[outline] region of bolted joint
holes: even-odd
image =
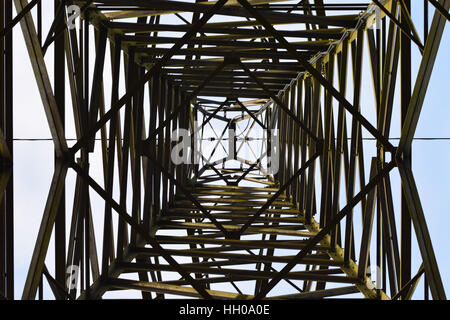
[[[75,162],[75,158],[74,160],[75,155],[71,150],[67,150],[69,151],[64,152],[56,158],[64,164],[69,164]]]
[[[316,148],[316,152],[318,152],[322,153],[322,152],[324,145],[324,141],[323,139],[319,139],[315,142]]]
[[[406,150],[407,149],[400,149],[396,148],[393,152],[393,156],[395,157],[395,161],[397,165],[407,163],[409,163],[411,159],[411,153],[410,149]]]
[[[237,56],[233,56],[233,55],[231,56],[225,56],[224,59],[224,64],[229,65],[233,65],[240,64],[241,62],[240,58]]]
[[[233,240],[240,240],[240,232],[238,231],[231,231],[233,232],[228,232],[227,236],[226,234],[226,239]]]

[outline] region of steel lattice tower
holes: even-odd
[[[411,0],[375,0],[362,3],[316,0],[287,1],[279,0],[158,1],[154,0],[52,1],[5,0],[1,2],[1,72],[0,157],[2,162],[0,224],[0,297],[14,299],[14,251],[21,249],[14,246],[13,169],[13,32],[22,32],[54,144],[55,160],[54,173],[24,287],[22,299],[42,298],[45,280],[54,299],[97,299],[136,290],[143,299],[166,298],[177,296],[222,299],[312,299],[353,295],[373,299],[411,299],[420,280],[436,299],[446,299],[445,293],[411,166],[411,146],[449,12],[450,0],[424,0],[424,12],[411,12]],[[393,144],[391,126],[394,112],[401,115],[400,139]],[[398,172],[401,179],[401,199],[393,199],[391,173]],[[417,76],[412,77],[412,46],[419,48],[421,60]],[[412,271],[412,243],[417,242],[423,266]],[[76,142],[66,138],[67,113],[73,114]],[[73,198],[68,199],[67,171],[77,173]],[[421,37],[414,24],[415,16],[424,16],[425,29]],[[54,18],[49,29],[42,27],[43,13]],[[93,177],[94,158],[101,162],[101,173]],[[373,139],[376,148],[365,148],[365,138]],[[364,72],[369,72],[370,81],[363,81]],[[101,201],[101,210],[91,204]],[[394,201],[402,203],[395,211]],[[52,61],[45,57],[52,51]],[[373,267],[377,268],[375,285]]]

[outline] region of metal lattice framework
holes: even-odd
[[[390,0],[339,4],[321,0],[306,1],[258,0],[181,1],[123,0],[85,1],[55,0],[54,5],[46,1],[5,0],[1,2],[1,108],[0,155],[3,169],[0,181],[2,204],[0,211],[0,292],[4,298],[14,298],[12,77],[12,32],[21,27],[54,144],[55,170],[23,292],[22,299],[43,298],[43,281],[47,282],[55,299],[99,299],[116,290],[138,290],[144,299],[178,296],[223,299],[314,299],[360,293],[362,297],[374,299],[411,299],[421,278],[434,299],[446,298],[411,166],[411,145],[450,8],[450,0],[425,1],[425,28],[422,40],[414,25],[410,0]],[[193,161],[176,164],[170,159],[181,139],[172,132],[187,130],[191,141],[201,145],[201,152],[192,148],[184,157]],[[390,174],[397,169],[401,178],[401,211],[394,211]],[[66,208],[66,176],[69,169],[77,175],[72,209]],[[391,118],[396,107],[401,115],[401,134],[397,145],[391,144]],[[70,146],[65,130],[65,113],[72,108],[77,140]],[[416,79],[411,78],[411,46],[418,46],[422,57]],[[412,241],[417,241],[423,263],[419,271],[412,270]],[[101,159],[103,180],[94,180],[90,164],[93,158]],[[42,27],[42,13],[54,8],[54,22],[45,34]],[[368,267],[376,265],[380,271],[380,286],[374,286]],[[53,75],[49,75],[44,55],[53,49]],[[375,140],[376,152],[364,150],[364,137]],[[94,196],[102,199],[104,211],[93,210]],[[370,70],[371,82],[363,81],[363,70]],[[429,8],[436,9],[431,24],[427,21]],[[234,130],[225,147],[225,130]],[[375,106],[375,116],[369,117],[368,106]],[[54,249],[54,261],[46,258],[48,251]],[[278,143],[267,133],[276,130]],[[279,170],[270,171],[276,158]],[[365,101],[369,91],[374,101]],[[50,248],[52,234],[56,244]],[[397,93],[400,103],[393,103]]]

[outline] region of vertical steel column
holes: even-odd
[[[89,250],[90,246],[90,240],[89,236],[90,232],[90,209],[89,186],[87,182],[83,179],[82,183],[83,187],[82,196],[82,214],[84,221],[84,257],[81,258],[84,259],[84,265],[82,261],[82,265],[81,272],[82,278],[84,274],[85,287],[86,291],[90,286],[90,254]],[[90,125],[89,120],[89,106],[90,88],[89,84],[90,60],[89,11],[85,11],[84,21],[82,22],[83,28],[83,32],[84,68],[83,76],[84,76],[84,102],[83,106],[84,110],[83,114],[85,118],[82,120],[88,130]],[[82,166],[84,171],[89,175],[89,149],[86,145],[81,151]],[[83,286],[83,281],[81,281],[81,282]]]
[[[4,223],[5,217],[5,208],[3,200],[1,200],[0,203],[1,204],[0,209],[0,293],[4,298],[6,280],[5,275],[5,254],[6,250],[5,235],[5,227]],[[3,131],[4,127],[4,121],[3,117],[4,111],[4,82],[5,78],[4,65],[4,40],[3,36],[0,40],[0,126]],[[4,19],[4,7],[5,3],[3,0],[0,4],[0,28],[3,30],[5,26]],[[3,166],[3,160],[4,159],[0,158],[1,163]]]
[[[66,225],[65,200],[65,188],[64,186],[55,222],[55,280],[57,281],[65,288],[65,280],[66,266],[65,268],[66,254],[65,246],[66,244],[66,234],[65,229]],[[65,129],[65,41],[66,37],[56,37],[54,44],[54,86],[55,98],[61,118],[62,128]],[[64,24],[64,16],[61,14],[58,15],[58,6],[60,2],[59,0],[54,0],[55,19],[57,24]],[[55,162],[57,155],[55,152]]]
[[[12,30],[2,39],[3,45],[3,72],[2,76],[3,80],[2,114],[1,116],[4,121],[4,125],[3,129],[6,142],[12,157],[13,153],[13,119],[12,115],[13,105],[13,34]],[[6,190],[4,200],[5,220],[4,218],[5,264],[5,296],[9,299],[14,299],[14,293],[14,231],[13,196],[13,176],[11,172]],[[8,25],[13,19],[12,1],[3,1],[4,26]]]
[[[5,207],[2,194],[0,202],[0,269],[0,294],[5,297],[6,275],[5,271],[6,263],[5,261],[6,257],[6,249],[5,230],[6,232],[5,223]],[[0,40],[0,126],[3,131],[4,129],[4,116],[5,102],[5,76],[4,61],[5,63],[4,54],[4,40],[3,36]],[[5,26],[5,3],[3,0],[0,4],[0,27],[2,31]],[[3,160],[1,157],[0,160],[3,166]]]
[[[401,255],[400,278],[400,287],[403,287],[411,278],[411,239],[412,233],[410,212],[409,211],[402,181],[401,186]],[[401,55],[401,83],[400,87],[401,101],[401,126],[403,127],[410,102],[412,89],[411,70],[411,40],[402,32],[400,37]],[[410,31],[409,24],[405,22],[407,18],[404,12],[404,8],[400,12],[400,16],[401,22],[406,30]],[[411,167],[411,149],[404,161]],[[409,11],[411,10],[411,0],[404,0],[404,4]],[[401,296],[404,298],[405,294]]]
[[[432,245],[430,236],[424,215],[417,188],[411,168],[404,164],[405,158],[409,157],[412,143],[429,83],[444,30],[447,21],[439,12],[435,11],[433,21],[430,29],[430,33],[425,46],[422,59],[416,81],[402,129],[396,159],[401,177],[404,187],[404,192],[420,250],[422,256],[427,277],[430,281],[430,288],[434,299],[440,299],[445,300],[446,296],[436,259]],[[443,0],[443,6],[448,10],[450,6],[450,0]]]

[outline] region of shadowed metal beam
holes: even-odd
[[[192,26],[178,42],[172,46],[168,52],[161,58],[157,60],[155,64],[149,69],[145,75],[134,84],[132,88],[129,89],[125,95],[120,98],[117,102],[113,104],[108,112],[90,129],[86,135],[79,139],[75,145],[69,150],[73,155],[79,150],[89,141],[89,139],[109,121],[114,113],[118,112],[126,103],[130,101],[136,92],[146,83],[153,78],[154,74],[158,72],[172,56],[176,54],[179,49],[193,36],[198,32],[201,28],[228,0],[219,0],[217,3],[210,7],[208,11],[196,22]],[[19,1],[21,0],[14,0]]]
[[[62,195],[67,171],[67,167],[59,161],[55,165],[55,170],[48,197],[34,249],[23,292],[22,299],[27,300],[34,300],[44,267],[44,263],[57,213]]]
[[[55,146],[55,149],[58,157],[63,157],[68,150],[61,118],[47,71],[46,65],[43,56],[32,17],[30,13],[26,13],[24,17],[20,22],[30,58],[37,83],[44,107],[45,112]],[[17,11],[20,12],[27,6],[28,2],[27,0],[14,0]]]
[[[131,226],[147,243],[160,252],[162,257],[181,274],[204,299],[211,299],[211,297],[202,286],[197,284],[197,282],[173,259],[171,255],[165,253],[165,251],[154,237],[131,217],[121,205],[120,205],[113,199],[77,164],[71,161],[70,165],[89,185],[93,189],[107,202],[108,202],[115,211],[119,214],[120,218]]]
[[[354,198],[350,200],[347,204],[325,227],[321,229],[317,235],[309,239],[305,247],[288,263],[285,266],[255,297],[255,299],[262,299],[283,279],[284,275],[289,272],[312,250],[313,246],[323,239],[351,210],[358,203],[380,182],[382,178],[390,172],[394,167],[396,163],[391,162],[371,180],[369,182]]]
[[[330,92],[332,96],[342,104],[366,129],[368,131],[382,143],[388,151],[392,152],[396,151],[394,147],[385,136],[384,136],[349,102],[347,100],[329,81],[300,54],[291,45],[258,11],[249,4],[247,0],[238,0],[239,3],[245,8],[263,25],[265,29],[271,32],[276,40],[294,57],[298,60],[303,67],[324,87]]]
[[[401,157],[403,152],[407,156],[409,156],[410,149],[422,108],[434,65],[447,20],[438,12],[436,10],[432,24],[425,46],[424,53],[420,66],[413,92],[404,124],[401,133],[401,137],[398,148],[398,156]],[[450,0],[443,0],[443,5],[447,10],[450,6]]]
[[[0,38],[2,38],[13,29],[16,24],[20,22],[20,21],[27,13],[31,11],[40,0],[33,0],[22,9],[19,13],[12,21],[8,23],[8,25],[3,28],[0,32]]]
[[[413,36],[409,31],[410,30],[405,30],[405,29],[404,25],[395,18],[389,11],[380,2],[376,0],[372,0],[391,20],[392,22],[396,24],[405,35],[418,46],[421,52],[423,53],[424,47],[419,38],[418,37],[417,33],[416,32]]]
[[[450,14],[448,12],[448,7],[447,9],[436,0],[427,0],[446,18],[446,19],[450,21]]]
[[[433,298],[439,300],[446,300],[446,296],[432,244],[426,221],[415,181],[411,169],[400,162],[398,166],[405,196],[415,231],[419,248],[422,256],[427,277],[429,281],[430,288]]]
[[[312,155],[310,159],[288,180],[254,215],[236,232],[235,236],[237,237],[241,235],[247,229],[248,229],[255,219],[259,217],[278,197],[282,193],[291,185],[293,181],[303,174],[304,174],[306,170],[311,166],[320,155],[320,151]],[[317,149],[319,150],[322,148],[318,147]]]

